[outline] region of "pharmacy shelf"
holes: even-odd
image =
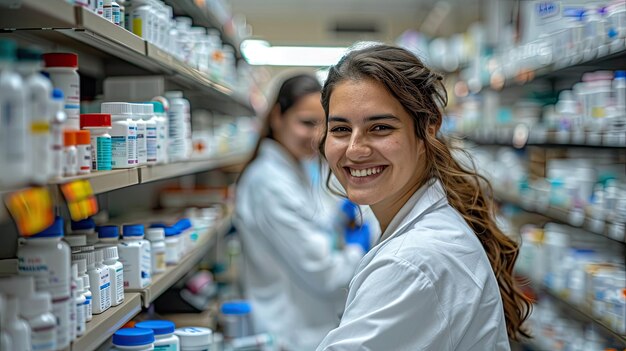
[[[197,160],[192,160],[185,162],[174,163],[162,165],[150,166],[142,168],[140,173],[141,179],[141,183],[145,183],[186,175],[202,172],[214,169],[222,168],[242,164],[248,160],[251,155],[248,153],[235,153],[217,157],[211,159]]]
[[[72,6],[62,0],[17,0],[22,5],[16,9],[1,9],[0,14],[0,32],[8,32],[22,34],[32,37],[33,35],[78,51],[94,51],[112,56],[136,66],[140,71],[166,75],[168,79],[194,91],[205,94],[220,102],[227,102],[229,110],[234,114],[256,114],[247,98],[230,88],[213,81],[205,74],[177,60],[140,37],[80,6]]]
[[[568,301],[567,299],[552,291],[545,286],[541,286],[540,291],[551,298],[554,301],[564,310],[571,314],[576,318],[600,327],[598,331],[610,338],[615,342],[619,343],[620,347],[626,347],[626,335],[623,335],[614,330],[605,322],[597,318],[589,311]]]
[[[206,6],[202,7],[195,4],[200,3],[204,5],[205,1],[181,0],[164,0],[167,4],[173,8],[176,14],[188,16],[192,18],[194,25],[198,25],[206,27],[219,29],[222,34],[222,41],[227,44],[233,46],[238,57],[241,57],[240,48],[240,39],[233,33],[226,33],[226,29],[223,24]]]
[[[124,297],[124,302],[118,306],[112,307],[103,313],[98,315],[94,315],[92,320],[87,323],[87,328],[85,334],[74,341],[71,346],[71,350],[80,351],[91,350],[95,350],[117,331],[120,328],[138,314],[141,310],[141,295],[137,293],[127,292]]]
[[[558,138],[557,134],[553,132],[547,132],[540,142],[535,132],[529,131],[530,139],[525,143],[518,145],[513,142],[514,129],[506,128],[496,130],[485,130],[470,132],[463,134],[455,134],[454,137],[472,142],[478,145],[489,146],[506,146],[520,149],[527,146],[533,146],[547,148],[586,148],[603,149],[626,150],[626,135],[621,141],[615,140],[608,144],[608,138],[605,134],[599,137],[600,140],[607,140],[600,143],[575,143],[568,141],[564,142]],[[586,134],[584,140],[590,140],[589,134]]]
[[[572,212],[565,209],[552,206],[545,208],[539,208],[523,198],[499,187],[493,186],[495,198],[504,202],[515,205],[530,213],[534,213],[558,222],[583,229],[590,233],[607,238],[626,245],[626,232],[616,235],[612,235],[609,229],[613,223],[606,221],[600,221],[594,220],[590,217],[581,213]]]
[[[126,169],[107,171],[94,172],[89,174],[72,177],[66,177],[50,182],[50,185],[60,185],[72,182],[78,180],[88,180],[92,187],[94,194],[99,194],[114,190],[115,190],[138,184],[140,183],[139,179],[140,168],[133,168],[129,169]]]
[[[154,275],[152,278],[152,283],[147,289],[127,290],[128,291],[136,292],[141,295],[144,307],[149,307],[151,303],[170,287],[192,270],[192,269],[207,253],[214,244],[219,236],[224,235],[229,229],[231,225],[231,213],[227,213],[227,215],[220,220],[216,226],[208,230],[204,235],[200,235],[201,238],[192,251],[187,254],[177,265],[172,266],[168,266],[164,273]]]

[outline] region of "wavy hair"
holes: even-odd
[[[426,166],[425,177],[421,181],[422,186],[430,179],[436,178],[441,182],[445,190],[448,202],[461,214],[482,244],[497,280],[503,304],[508,336],[513,340],[519,340],[520,336],[531,337],[522,325],[529,316],[532,308],[531,300],[526,297],[518,286],[513,275],[513,268],[519,252],[519,245],[500,230],[495,222],[494,207],[492,197],[492,190],[488,180],[478,173],[473,165],[471,169],[458,162],[452,155],[453,148],[443,136],[428,134],[428,128],[434,126],[438,131],[443,119],[442,110],[447,103],[447,95],[442,76],[430,70],[414,55],[405,49],[379,44],[348,52],[335,66],[330,68],[328,77],[322,89],[322,103],[328,120],[330,99],[335,86],[346,80],[372,79],[380,83],[398,100],[413,119],[416,136],[424,142]],[[323,156],[326,132],[320,144],[320,151]]]

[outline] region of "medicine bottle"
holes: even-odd
[[[6,310],[2,311],[7,314],[7,324],[5,329],[11,338],[13,346],[12,351],[29,351],[32,349],[31,338],[31,331],[30,327],[26,321],[19,317],[18,310],[20,306],[19,299],[14,296],[8,296],[6,299]]]
[[[65,130],[63,134],[64,143],[63,172],[64,176],[68,177],[77,175],[78,171],[78,157],[76,145],[76,134],[74,130]]]
[[[118,250],[117,246],[110,246],[102,249],[104,254],[104,264],[109,268],[109,272],[111,279],[111,292],[112,298],[111,302],[112,306],[116,306],[120,304],[124,301],[124,268],[122,263],[118,261]]]
[[[20,304],[20,314],[25,318],[31,329],[31,342],[33,350],[49,351],[53,351],[57,350],[56,335],[56,318],[51,312],[52,309],[51,296],[48,292],[37,292],[25,299],[25,304]]]
[[[200,327],[186,327],[182,328],[176,329],[174,334],[179,337],[181,347],[180,350],[183,351],[195,351],[212,350],[212,339],[213,333],[211,329]]]
[[[166,249],[166,265],[174,265],[178,264],[182,255],[180,241],[180,231],[173,227],[168,227],[164,229]]]
[[[85,315],[85,321],[88,322],[92,320],[92,295],[90,290],[89,278],[87,274],[86,275],[87,264],[85,259],[80,259],[74,260],[73,258],[72,262],[77,264],[79,280],[80,278],[83,282],[83,289],[82,293],[85,298],[85,307],[84,311]]]
[[[166,269],[166,254],[165,233],[164,228],[149,228],[146,234],[146,238],[151,244],[151,252],[152,270],[152,274],[163,273]]]
[[[141,105],[143,110],[142,118],[146,125],[146,139],[147,161],[148,164],[155,164],[157,161],[157,150],[158,146],[157,125],[156,118],[154,115],[153,105],[146,103]]]
[[[63,130],[65,122],[68,119],[64,109],[64,96],[62,90],[54,88],[52,94],[52,104],[51,104],[53,111],[50,121],[50,151],[49,149],[50,156],[49,160],[50,176],[53,178],[59,178],[63,176],[63,148],[64,144],[63,135]]]
[[[63,239],[70,247],[71,254],[81,252],[80,247],[86,246],[86,236],[84,235],[78,235],[74,234],[76,235],[69,235],[64,237]]]
[[[124,328],[117,331],[113,334],[112,341],[114,347],[113,350],[120,351],[150,351],[155,350],[154,345],[155,338],[153,331],[149,329],[131,328]]]
[[[89,279],[90,290],[92,294],[92,314],[100,314],[107,310],[110,306],[110,277],[108,268],[104,269],[100,267],[96,266],[95,251],[89,252],[80,252],[82,253],[72,255],[72,259],[85,259],[87,263],[87,272]],[[102,254],[100,250],[100,255]]]
[[[147,150],[146,127],[146,122],[143,118],[144,113],[142,104],[131,104],[132,119],[136,124],[137,129],[136,136],[136,145],[137,151],[136,155],[137,165],[145,165],[147,162]]]
[[[6,302],[7,304],[6,297],[0,294],[0,310],[5,312],[0,315],[0,350],[12,350],[13,346],[12,339],[9,333],[6,329],[9,323],[8,316],[6,312],[7,311]]]
[[[104,291],[103,298],[105,309],[106,310],[111,307],[111,301],[113,293],[111,287],[111,281],[115,278],[110,274],[110,270],[108,266],[104,265],[104,253],[103,249],[94,249],[94,261],[96,269],[102,272],[101,279],[107,283],[101,286],[101,292]],[[102,286],[106,286],[106,288],[102,291]]]
[[[95,230],[96,226],[94,221],[91,217],[83,220],[77,221],[72,221],[71,223],[72,235],[77,234],[81,234],[86,236],[87,245],[95,245],[98,241],[98,234]]]
[[[35,235],[25,238],[25,243],[18,247],[18,271],[20,275],[32,276],[35,278],[36,290],[42,292],[49,292],[52,297],[52,303],[53,313],[57,320],[57,347],[62,349],[68,347],[70,342],[70,329],[71,285],[70,262],[70,247],[61,240],[64,234],[64,220],[60,217],[56,217],[54,222],[50,227]]]
[[[112,169],[111,160],[111,136],[109,133],[111,129],[111,114],[93,113],[95,114],[80,114],[80,125],[81,129],[90,131],[91,153],[91,167],[92,171],[106,171]]]
[[[117,246],[119,243],[119,227],[115,225],[107,225],[105,226],[97,226],[96,230],[98,234],[98,241],[95,246],[98,248],[102,248],[106,247]]]
[[[170,104],[170,108],[168,112],[169,134],[170,143],[169,144],[168,155],[170,161],[178,161],[188,159],[190,150],[191,150],[190,143],[191,134],[190,133],[190,109],[189,102],[183,98],[183,93],[180,91],[170,91],[165,94]]]
[[[144,239],[144,229],[143,225],[123,225],[123,239],[118,245],[118,251],[120,260],[124,266],[124,287],[128,289],[143,289],[150,285],[151,281],[151,252],[150,243]]]
[[[67,119],[64,125],[65,129],[80,129],[79,119],[80,109],[80,79],[77,72],[78,66],[78,56],[73,53],[48,53],[43,55],[45,66],[44,72],[49,76],[53,86],[62,90],[65,99],[64,102],[64,109],[67,116]]]
[[[70,326],[69,324],[70,337],[71,343],[75,340],[77,336],[77,307],[75,302],[77,295],[77,286],[78,288],[77,279],[77,268],[76,264],[71,263],[70,268],[71,266],[70,273],[71,280],[70,292],[71,296],[70,303]],[[76,275],[74,274],[76,271]]]
[[[133,121],[132,116],[131,104],[123,102],[109,102],[101,104],[101,112],[110,114],[112,122],[111,137],[112,168],[116,169],[131,168],[137,166],[137,124]]]
[[[27,276],[10,276],[6,278],[0,279],[0,293],[5,294],[9,297],[14,297],[18,299],[16,300],[18,317],[27,322],[27,329],[20,323],[14,324],[10,327],[9,333],[13,334],[12,339],[17,340],[17,348],[22,349],[29,346],[32,338],[31,335],[32,330],[27,319],[21,312],[31,296],[35,293],[35,285],[33,277]],[[9,323],[13,322],[12,318]],[[55,331],[55,338],[56,336],[56,329]]]
[[[148,103],[153,104],[153,113],[154,113],[157,131],[157,163],[160,164],[167,163],[168,161],[167,154],[169,138],[168,135],[169,132],[168,127],[168,119],[164,107],[162,103],[158,101],[152,101]]]
[[[90,132],[87,130],[80,130],[75,132],[76,136],[78,168],[78,174],[90,174],[92,165],[91,155],[92,157],[91,147]]]
[[[224,336],[226,339],[231,339],[249,336],[251,333],[250,317],[251,307],[249,303],[245,301],[230,301],[222,304],[221,309],[221,314]]]
[[[172,321],[158,320],[146,320],[136,324],[134,328],[147,329],[152,330],[155,336],[154,347],[154,351],[176,351],[180,350],[180,342],[178,337],[174,335],[175,329],[175,325]]]
[[[86,298],[84,295],[84,286],[83,279],[79,277],[77,265],[75,262],[72,266],[72,272],[73,278],[76,283],[76,288],[74,296],[74,302],[76,306],[76,335],[81,336],[85,333],[86,329]]]

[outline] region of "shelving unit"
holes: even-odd
[[[87,328],[85,334],[74,341],[71,346],[72,351],[94,350],[111,336],[116,331],[138,314],[141,310],[141,295],[138,293],[126,292],[124,295],[124,302],[118,306],[112,307],[103,313],[98,315],[94,315],[92,320],[87,324]]]
[[[624,143],[618,142],[611,144],[571,143],[573,142],[561,142],[555,133],[547,133],[541,142],[535,141],[536,137],[533,136],[522,146],[514,144],[513,137],[513,129],[501,129],[494,131],[482,131],[479,133],[476,131],[465,134],[455,135],[454,137],[472,142],[478,145],[495,146],[505,146],[518,148],[522,148],[528,146],[534,146],[546,148],[588,148],[601,149],[626,150],[626,136],[624,136]],[[534,132],[530,131],[531,134]]]
[[[30,37],[34,35],[73,49],[93,51],[112,56],[152,73],[165,75],[169,79],[187,88],[203,93],[219,102],[228,103],[229,109],[235,113],[252,115],[256,114],[247,98],[236,92],[230,87],[212,80],[204,73],[176,59],[145,40],[80,6],[73,6],[62,0],[20,0],[21,6],[17,9],[1,9],[0,14],[0,31]],[[187,1],[175,1],[183,3]]]

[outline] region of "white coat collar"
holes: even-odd
[[[301,179],[307,183],[310,183],[300,163],[297,162],[280,143],[272,139],[267,138],[262,141],[259,150],[259,156],[270,160],[277,165],[292,169]]]
[[[435,179],[431,179],[414,193],[411,197],[394,217],[382,235],[377,246],[390,239],[404,232],[406,228],[421,219],[424,214],[435,208],[447,203],[445,192],[439,180]]]

